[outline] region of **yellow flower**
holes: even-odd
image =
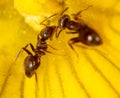
[[[120,2],[116,0],[90,0],[92,1],[86,0],[13,0],[0,0],[0,35],[1,33],[0,40],[0,98],[61,98],[120,98],[120,66],[119,62],[120,58],[120,48],[119,44],[120,42],[119,37],[120,39],[120,30],[119,26],[120,18],[119,14],[120,12]],[[86,10],[81,13],[81,17],[85,22],[87,24],[91,27],[96,30],[101,37],[103,42],[103,44],[97,47],[92,47],[82,48],[83,44],[81,43],[74,45],[73,46],[78,54],[79,58],[76,55],[74,51],[70,48],[67,41],[77,35],[70,34],[66,34],[63,30],[58,39],[54,37],[52,41],[48,41],[48,44],[59,50],[52,49],[49,46],[48,51],[53,53],[46,53],[46,55],[41,57],[41,62],[40,67],[36,70],[38,81],[36,81],[34,74],[31,79],[25,76],[23,64],[24,59],[28,54],[23,52],[14,63],[14,60],[16,57],[19,50],[27,44],[32,43],[35,47],[37,40],[37,36],[40,31],[44,26],[38,24],[47,17],[53,14],[62,12],[66,7],[70,8],[64,13],[68,13],[69,15],[77,13],[77,12],[86,8],[91,5],[93,6]],[[59,16],[56,16],[49,19],[50,25],[56,25],[59,18]],[[32,51],[29,47],[28,50]]]

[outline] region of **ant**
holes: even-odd
[[[46,43],[46,40],[51,39],[52,39],[53,34],[56,27],[57,26],[48,26],[50,27],[46,27],[43,29],[41,31],[38,35],[37,38],[37,44],[35,49],[34,46],[30,43],[25,46],[26,47],[21,48],[21,49],[18,54],[16,58],[16,60],[22,51],[23,49],[28,55],[24,60],[24,65],[25,75],[30,78],[34,75],[32,74],[35,74],[36,80],[37,82],[37,76],[36,71],[39,66],[40,66],[41,60],[41,56],[45,55],[47,53],[45,52],[51,53],[53,52],[47,51],[48,46],[54,49],[56,49]],[[32,50],[34,54],[31,53],[27,48],[29,45]]]
[[[66,14],[62,15],[62,16],[58,21],[58,27],[61,29],[56,36],[58,38],[61,31],[66,28],[69,30],[73,30],[75,32],[68,32],[66,33],[73,34],[78,34],[78,37],[71,38],[68,42],[69,46],[73,49],[75,53],[75,51],[72,45],[76,43],[80,42],[88,46],[97,46],[102,44],[102,40],[101,37],[97,34],[98,33],[86,24],[85,23],[83,20],[78,18],[78,16],[82,11],[86,10],[90,7],[92,6],[89,6],[85,9],[80,11],[76,14],[72,14],[75,16],[73,18],[78,21],[75,21],[71,20],[69,15]],[[67,8],[61,13],[63,14],[68,8]]]

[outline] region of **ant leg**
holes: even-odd
[[[27,48],[29,45],[30,47],[32,50],[32,51],[36,51],[35,50],[34,46],[30,43],[28,44],[23,48]]]
[[[56,38],[58,38],[60,34],[63,29],[62,29],[57,33],[56,31]]]
[[[59,50],[55,48],[48,44],[47,45],[55,50]]]
[[[38,85],[38,80],[36,70],[35,72],[35,76],[37,87]]]
[[[42,54],[43,52],[45,56],[45,52],[52,54],[63,56],[66,56],[64,55],[63,55],[51,52],[52,51],[45,50],[41,50]],[[58,49],[56,49],[50,45],[49,44],[50,47],[56,50]],[[48,44],[47,43],[47,45],[48,45]]]
[[[24,48],[22,48],[27,54],[32,55],[32,54],[28,49]]]
[[[56,55],[64,56],[66,55],[63,55],[51,52],[52,51],[48,51],[46,50],[45,52]]]
[[[36,86],[37,90],[39,90],[38,78],[36,71],[34,72],[35,74]]]
[[[70,39],[68,42],[68,44],[72,50],[76,53],[76,54],[79,59],[79,56],[77,52],[75,50],[73,46],[73,44],[78,43],[76,42],[80,42],[80,41],[79,37],[77,37]]]
[[[51,53],[57,55],[65,56],[66,55],[57,54],[46,50],[45,52]],[[55,48],[48,44],[47,45],[55,50],[59,50]]]
[[[77,32],[65,32],[68,34],[75,34],[79,32]]]
[[[61,29],[58,33],[58,35],[56,32],[56,38],[58,38],[60,34],[63,29]],[[79,32],[77,32],[65,32],[68,34],[75,34]]]
[[[25,46],[26,47],[21,48],[17,55],[16,59],[14,60],[16,61],[20,55],[21,53],[22,55],[22,50],[23,50],[30,55],[32,55],[32,54],[29,50],[25,49],[30,45],[30,46],[33,52],[34,50],[35,52],[34,46],[30,43]]]

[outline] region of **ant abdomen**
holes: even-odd
[[[32,55],[29,55],[25,58],[24,63],[24,67],[26,76],[30,78],[31,76],[32,78],[32,76],[35,72],[38,67],[39,67],[40,63],[40,62],[36,57]]]
[[[95,32],[96,31],[87,26],[86,26],[81,30],[79,32],[79,36],[81,40],[82,43],[89,46],[94,46],[101,45],[102,44],[102,40],[100,36]]]

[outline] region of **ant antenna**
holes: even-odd
[[[48,19],[57,15],[57,13],[54,14],[46,18],[41,22],[40,21],[40,26],[41,24],[46,26],[47,25],[43,24],[44,22],[48,20]]]
[[[88,6],[88,7],[82,10],[81,10],[75,14],[71,14],[77,21],[78,18],[77,17],[84,11],[90,8],[91,7],[93,6],[91,5]]]
[[[70,47],[75,53],[78,58],[79,58],[79,56],[77,52],[75,50],[72,45],[73,43],[72,44],[69,40],[68,43],[68,44]]]
[[[43,24],[44,22],[53,17],[59,14],[56,13],[48,17],[41,22],[40,21],[40,26],[41,24],[46,26],[47,25]],[[66,11],[68,10],[68,7],[64,9],[60,14],[61,15]]]
[[[68,10],[68,7],[64,9],[60,14],[61,15],[63,15],[64,12]]]
[[[40,23],[40,25],[42,25],[46,27],[48,27],[48,25],[43,23]]]

